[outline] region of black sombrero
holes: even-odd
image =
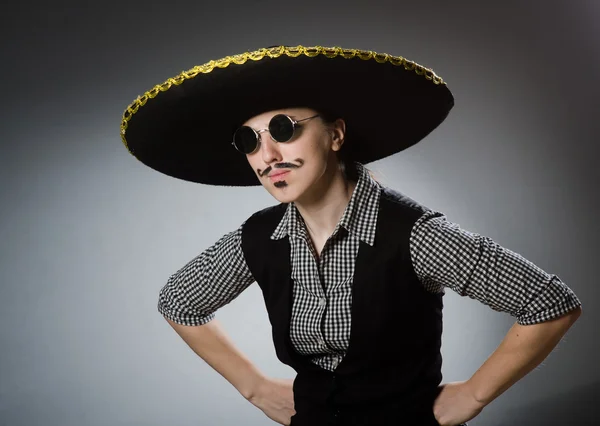
[[[364,164],[386,157],[414,145],[426,136],[444,120],[453,106],[454,100],[444,81],[431,70],[401,57],[369,51],[336,47],[276,46],[214,60],[181,73],[156,86],[138,98],[125,110],[121,125],[121,137],[129,152],[146,165],[167,175],[189,181],[213,185],[244,186],[261,185],[244,154],[237,151],[231,143],[234,131],[245,121],[253,116],[270,110],[292,107],[308,107],[345,119],[349,137],[344,148],[352,150],[352,158]]]

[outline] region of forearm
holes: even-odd
[[[541,363],[559,342],[570,327],[577,319],[581,313],[581,307],[563,316],[553,320],[533,325],[524,326],[517,323],[513,325],[499,346],[477,371],[468,381],[469,386],[476,400],[484,406],[488,404]]]
[[[165,318],[168,322],[193,351],[234,386],[245,398],[249,399],[254,391],[265,377],[242,352],[237,349],[216,318],[201,326],[186,326],[175,323],[167,318]]]

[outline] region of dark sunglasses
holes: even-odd
[[[260,134],[268,130],[272,140],[279,142],[287,142],[291,140],[299,123],[319,116],[319,114],[299,120],[295,120],[288,116],[283,114],[277,114],[270,121],[268,127],[257,131],[248,126],[242,126],[235,131],[232,144],[239,151],[244,154],[251,154],[258,150],[260,141]]]

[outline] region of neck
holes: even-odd
[[[349,202],[357,183],[345,180],[340,170],[335,167],[335,172],[328,176],[323,176],[323,179],[319,186],[314,188],[311,196],[294,202],[304,221],[310,233],[313,237],[325,240],[332,234],[343,214]]]

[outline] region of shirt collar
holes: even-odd
[[[368,170],[360,163],[355,162],[358,172],[358,181],[350,200],[344,212],[333,233],[334,235],[342,227],[362,241],[370,245],[374,245],[377,217],[381,192],[381,185],[371,177]],[[271,236],[271,240],[281,239],[288,235],[293,237],[304,236],[306,235],[302,218],[294,203],[289,203],[284,215]]]

